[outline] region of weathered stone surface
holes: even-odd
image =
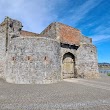
[[[5,60],[6,56],[5,58],[6,54],[6,35],[7,27],[6,29],[7,25],[6,22],[2,22],[0,25],[0,77],[3,78],[4,78],[4,74],[5,64]]]
[[[92,44],[92,38],[90,38],[86,37],[82,35],[80,37],[80,44],[85,44],[83,43],[88,44]]]
[[[21,84],[22,83],[29,83],[27,84],[34,83],[41,83],[39,84],[46,83],[51,83],[59,81],[61,79],[60,66],[60,48],[59,43],[55,41],[48,38],[44,38],[40,37],[38,38],[32,37],[30,38],[16,38],[12,39],[11,43],[9,46],[8,55],[7,62],[8,60],[7,65],[6,78],[8,82],[17,83]]]
[[[51,24],[45,29],[45,30],[41,32],[41,35],[44,35],[50,37],[54,39],[56,39],[61,42],[64,43],[70,44],[74,44],[79,45],[80,43],[80,37],[81,35],[80,31],[76,29],[69,26],[65,25],[61,23],[56,22]]]
[[[87,78],[97,78],[99,75],[98,70],[98,66],[96,52],[96,47],[90,44],[82,44],[78,49],[76,52],[76,68],[78,75],[78,77]]]
[[[64,78],[80,77],[83,78],[97,78],[98,76],[98,72],[97,55],[96,48],[92,43],[92,39],[87,37],[84,37],[79,30],[63,24],[62,23],[58,23],[56,22],[51,24],[40,34],[38,34],[26,31],[22,31],[22,24],[21,22],[7,17],[0,25],[0,77],[4,78],[8,82],[20,84],[29,84],[38,83],[42,84],[49,83],[53,83],[59,81]]]

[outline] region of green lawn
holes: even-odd
[[[110,73],[107,73],[108,76],[110,76]]]

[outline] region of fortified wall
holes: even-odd
[[[5,79],[7,82],[19,84],[39,84],[54,83],[62,80],[66,78],[98,78],[99,76],[98,72],[97,55],[96,48],[92,43],[92,39],[87,37],[83,36],[80,31],[76,29],[61,23],[56,22],[51,24],[39,34],[26,31],[22,30],[22,26],[23,27],[21,22],[7,17],[0,25],[0,73],[0,77]]]
[[[97,52],[96,48],[92,43],[92,39],[87,37],[83,36],[79,30],[69,26],[65,25],[61,23],[56,22],[51,24],[42,32],[41,31],[41,35],[49,36],[51,39],[51,36],[59,42],[60,42],[61,50],[61,68],[62,66],[61,73],[62,77],[67,78],[71,76],[71,73],[73,73],[73,72],[69,71],[68,75],[67,72],[69,70],[71,70],[71,65],[68,64],[70,63],[65,64],[63,61],[64,57],[65,54],[70,55],[71,53],[74,57],[74,69],[74,75],[72,74],[72,78],[73,77],[88,78],[95,78],[99,77],[98,70],[97,56]],[[70,61],[65,61],[67,62],[72,62]],[[64,69],[66,68],[67,70]],[[69,69],[68,67],[69,65]],[[69,74],[70,72],[70,76]]]

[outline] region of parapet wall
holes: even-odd
[[[8,56],[7,57],[7,61],[6,66],[7,64],[6,73],[6,78],[7,82],[15,83],[20,84],[31,84],[35,83],[38,84],[53,83],[58,81],[61,79],[60,56],[60,46],[58,42],[50,39],[48,38],[37,38],[33,37],[29,38],[24,38],[18,37],[20,38],[13,38],[9,46]]]
[[[84,37],[86,36],[81,35],[80,40],[80,44],[92,44],[92,38]]]
[[[76,29],[71,27],[58,22],[54,22],[56,23],[52,23],[45,29],[43,29],[45,30],[41,32],[41,35],[44,35],[49,37],[53,39],[55,39],[61,42],[62,43],[70,44],[74,44],[79,45],[80,43],[80,39],[81,35],[80,31]]]
[[[82,34],[79,30],[67,25],[61,24],[63,23],[56,22],[55,23],[51,23],[47,28],[42,31],[40,35],[44,35],[49,37],[50,38],[55,39],[61,42],[61,43],[70,44],[74,44],[78,46],[78,45],[83,44],[92,44],[92,39],[84,36]]]

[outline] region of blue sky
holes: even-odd
[[[20,20],[23,24],[24,28],[22,29],[38,33],[40,32],[47,26],[52,22],[58,21],[71,26],[77,28],[86,36],[93,38],[93,42],[97,48],[98,54],[98,62],[106,62],[110,63],[110,0],[0,0],[0,22],[2,22],[6,15],[12,18]]]

